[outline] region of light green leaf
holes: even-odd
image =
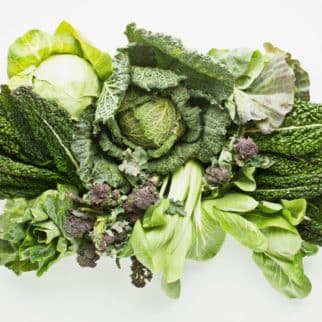
[[[251,191],[255,191],[256,187],[256,182],[254,176],[254,175],[256,168],[254,167],[243,167],[243,168],[239,170],[233,179],[232,183],[237,186],[240,190],[247,192]]]
[[[225,237],[225,233],[220,227],[213,213],[208,213],[202,206],[201,200],[199,200],[192,217],[192,226],[193,232],[192,243],[189,250],[187,257],[191,259],[198,260],[204,260],[209,259],[215,256],[219,251],[224,241]]]
[[[108,78],[112,72],[112,60],[109,54],[101,51],[90,44],[88,40],[87,40],[71,25],[67,21],[62,21],[57,28],[55,34],[57,36],[63,36],[65,35],[70,36],[76,40],[78,44],[81,49],[83,57],[90,62],[96,72],[101,80],[104,80]]]
[[[300,249],[302,244],[302,240],[300,236],[295,227],[290,224],[285,218],[280,215],[271,216],[271,215],[250,214],[245,216],[246,219],[253,223],[261,230],[268,240],[269,245],[268,250],[270,253],[287,258],[291,259],[298,253]]]
[[[209,213],[213,214],[223,230],[230,234],[237,240],[242,244],[246,246],[255,251],[261,252],[266,250],[268,246],[268,241],[264,234],[258,229],[256,225],[237,214],[216,209],[213,204],[213,200],[209,201],[204,201],[204,209]]]
[[[164,291],[166,295],[173,299],[176,299],[180,297],[180,295],[181,285],[180,280],[174,281],[176,282],[168,283],[166,280],[163,275],[161,282],[161,287],[163,291]]]
[[[241,193],[228,193],[223,196],[223,197],[215,199],[212,200],[212,202],[213,206],[220,210],[226,211],[230,211],[234,212],[243,213],[249,212],[255,209],[258,205],[258,201],[257,201],[253,198],[245,194]]]
[[[270,202],[266,201],[261,201],[258,206],[258,210],[259,210],[265,213],[270,214],[276,213],[283,209],[283,206],[281,204],[277,203]]]
[[[287,296],[291,298],[304,298],[310,293],[311,289],[311,284],[308,278],[303,271],[302,256],[297,254],[296,258],[292,262],[275,257],[269,254],[263,253],[257,253],[253,252],[253,259],[257,265],[262,271],[266,278],[274,288],[283,293]]]
[[[16,39],[14,43],[10,45],[8,52],[8,58],[7,73],[10,78],[22,72],[26,69],[32,66],[37,66],[44,60],[53,54],[63,53],[68,54],[81,55],[81,51],[75,39],[71,37],[57,37],[37,29],[32,29],[24,34],[24,35]]]
[[[133,251],[138,260],[144,265],[152,271],[154,271],[153,258],[152,260],[153,254],[149,245],[149,241],[148,241],[140,221],[138,220],[135,224],[131,235],[129,243],[130,243],[133,249]]]
[[[299,224],[304,218],[306,211],[306,206],[307,204],[305,199],[296,199],[292,200],[281,200],[283,207],[282,213],[285,218],[287,218],[290,223],[295,226]]]

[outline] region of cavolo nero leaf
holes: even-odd
[[[213,95],[220,101],[229,97],[232,92],[234,84],[233,77],[225,67],[207,55],[203,55],[193,51],[187,50],[179,39],[173,38],[170,36],[159,33],[154,33],[142,29],[138,29],[134,23],[127,26],[125,34],[130,42],[139,44],[151,47],[155,53],[160,68],[167,68],[171,66],[171,70],[181,75],[185,75],[187,78],[186,82],[190,87],[202,90]]]

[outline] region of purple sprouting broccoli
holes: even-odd
[[[80,217],[76,216],[71,213],[66,217],[66,218],[63,225],[63,228],[67,236],[70,237],[82,238],[86,233],[93,229],[94,222],[94,218],[84,217]]]
[[[94,268],[97,264],[96,262],[98,261],[100,257],[97,253],[95,247],[92,243],[87,243],[80,246],[77,252],[77,260],[78,264],[82,267],[87,267]]]
[[[116,189],[112,190],[112,189],[109,185],[105,184],[94,184],[91,188],[89,192],[89,202],[93,207],[102,208],[111,208],[119,206],[120,202],[122,196],[119,190]]]
[[[252,158],[258,154],[258,148],[256,144],[252,138],[240,138],[236,144],[234,146],[235,152],[238,154],[239,158],[246,161]]]
[[[228,182],[229,181],[231,176],[230,172],[227,168],[221,167],[208,167],[206,170],[205,177],[208,184],[217,186]]]
[[[151,281],[152,277],[153,277],[152,273],[149,269],[139,262],[135,256],[132,256],[131,259],[132,262],[131,269],[132,272],[130,276],[133,285],[139,288],[143,288],[146,284],[147,281]]]
[[[152,204],[156,203],[158,199],[156,186],[150,181],[147,182],[135,189],[128,197],[128,198],[124,204],[123,207],[126,213],[130,215],[131,219],[134,221],[142,217],[146,209],[148,209]]]

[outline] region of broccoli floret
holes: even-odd
[[[258,148],[256,144],[253,140],[252,138],[242,138],[238,140],[238,141],[234,146],[235,151],[242,160],[248,160],[257,155],[258,153]]]
[[[221,184],[227,183],[230,179],[231,175],[229,170],[227,168],[221,167],[208,167],[206,170],[205,177],[208,184],[217,186]]]
[[[63,228],[65,232],[68,237],[75,237],[80,238],[84,236],[87,232],[93,229],[94,221],[92,218],[84,217],[84,218],[76,216],[71,213],[66,217],[66,218],[63,225]]]
[[[130,215],[134,218],[140,218],[144,213],[147,208],[158,201],[157,192],[155,185],[151,181],[147,181],[146,183],[140,186],[129,195],[128,198],[124,204],[123,207],[126,213]]]
[[[130,276],[133,285],[139,288],[143,288],[146,284],[147,281],[151,281],[153,276],[151,271],[149,269],[139,262],[135,256],[132,256],[131,259],[132,262],[131,266],[131,270],[132,272]]]
[[[95,246],[91,243],[87,243],[80,246],[77,252],[77,260],[78,264],[82,267],[89,267],[94,268],[97,264],[96,262],[98,261],[100,257],[96,252]]]

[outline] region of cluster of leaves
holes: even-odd
[[[29,271],[35,270],[39,276],[46,272],[50,266],[65,256],[71,254],[75,253],[78,246],[77,240],[65,234],[63,227],[67,210],[73,207],[73,203],[72,199],[68,197],[68,193],[74,192],[74,188],[64,185],[58,185],[57,190],[48,190],[35,199],[28,200],[21,198],[13,199],[9,199],[6,204],[4,212],[0,219],[0,263],[6,266],[17,274]]]
[[[30,32],[18,39],[10,49],[8,70],[12,84],[28,77],[30,63],[35,68],[55,53],[68,53],[86,59],[99,78],[98,88],[103,87],[96,103],[94,99],[98,94],[75,98],[78,120],[73,120],[65,110],[35,94],[30,88],[21,87],[13,91],[3,86],[0,95],[0,198],[26,197],[9,200],[0,222],[0,262],[17,273],[35,269],[40,276],[53,263],[65,255],[76,253],[77,262],[83,267],[95,267],[100,257],[106,255],[117,259],[131,257],[131,280],[136,287],[144,287],[154,273],[162,273],[162,288],[172,298],[178,297],[186,259],[205,260],[214,257],[220,249],[227,233],[253,251],[254,260],[272,286],[289,297],[302,298],[310,292],[311,284],[303,269],[303,257],[314,254],[322,243],[321,197],[322,189],[322,105],[309,103],[309,76],[291,55],[269,44],[265,44],[266,53],[255,50],[226,50],[212,49],[207,56],[187,49],[180,40],[164,34],[150,32],[129,24],[125,33],[129,41],[128,47],[119,49],[113,60],[113,73],[109,56],[92,46],[64,21],[53,36],[39,31]],[[42,46],[26,57],[21,56],[24,40],[31,44],[39,35]],[[76,186],[59,185],[56,191],[56,183],[68,183]]]
[[[2,86],[0,96],[0,198],[6,198],[25,197],[30,198],[35,197],[44,191],[56,187],[57,182],[79,185],[79,179],[76,172],[78,166],[70,147],[74,128],[74,124],[66,111],[40,97],[29,88],[21,87],[14,91],[10,91],[7,86]]]

